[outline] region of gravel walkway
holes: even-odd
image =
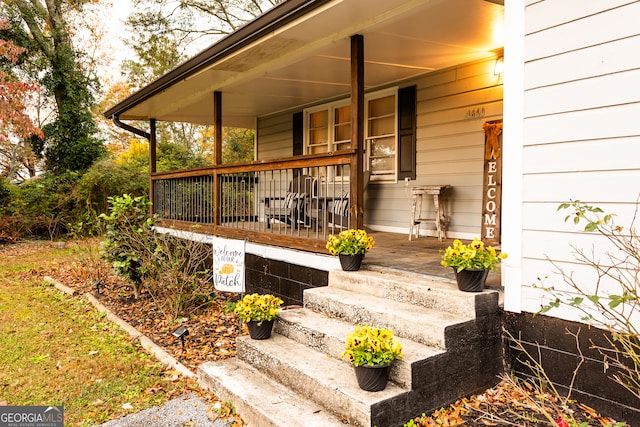
[[[208,418],[206,413],[207,409],[205,402],[193,394],[188,394],[168,401],[160,407],[151,408],[99,425],[102,427],[205,427],[230,427],[227,422],[220,420],[212,421]]]

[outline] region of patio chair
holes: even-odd
[[[331,227],[342,229],[349,228],[349,216],[350,206],[349,193],[345,192],[331,202],[327,212],[327,224]]]
[[[349,192],[344,192],[335,198],[329,206],[327,212],[327,223],[332,227],[342,229],[350,228],[350,205]],[[370,171],[363,171],[363,191],[366,191],[370,180]]]
[[[316,179],[308,175],[300,174],[293,178],[289,184],[288,189],[284,196],[265,197],[264,201],[265,205],[264,212],[265,220],[267,228],[271,228],[271,221],[276,220],[290,225],[295,229],[302,225],[307,225],[307,211],[310,197],[314,192],[314,188],[316,184]]]

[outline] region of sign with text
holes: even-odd
[[[214,285],[217,290],[229,292],[245,293],[245,240],[233,240],[215,237],[213,238],[213,275]]]
[[[61,406],[0,406],[0,427],[64,427],[64,408]]]
[[[500,243],[501,221],[501,194],[502,172],[502,158],[501,154],[502,142],[502,121],[497,122],[488,122],[484,124],[485,140],[484,171],[482,224],[482,239],[485,243],[494,245]]]

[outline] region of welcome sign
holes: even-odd
[[[495,245],[500,243],[501,234],[502,166],[502,121],[486,122],[483,127],[485,134],[484,178],[483,193],[483,204],[482,239],[485,243]]]
[[[213,279],[215,288],[220,291],[241,293],[245,293],[245,240],[233,240],[215,237],[213,238]]]

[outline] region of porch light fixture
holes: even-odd
[[[173,332],[173,336],[180,339],[181,341],[183,351],[184,350],[185,344],[185,337],[189,335],[188,329],[184,326],[181,326]]]
[[[496,60],[494,66],[494,75],[499,78],[502,78],[504,74],[504,57],[501,55],[496,58]]]

